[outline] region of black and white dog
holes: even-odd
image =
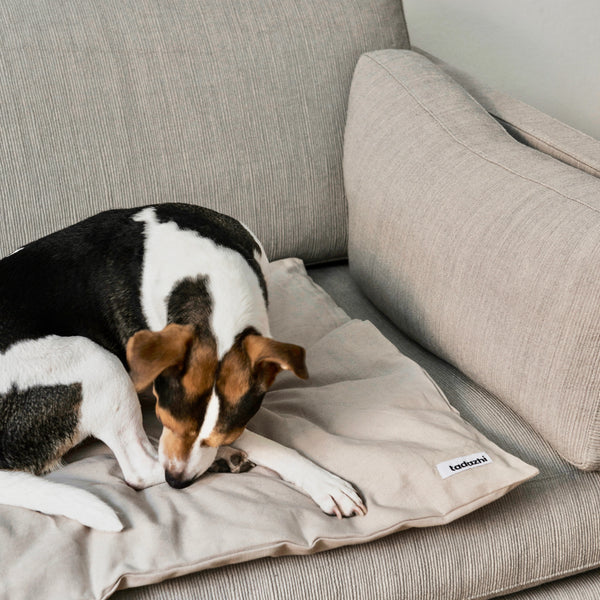
[[[286,368],[302,378],[308,377],[302,347],[271,340],[267,315],[266,258],[258,239],[238,221],[208,209],[182,204],[165,204],[105,212],[34,242],[0,261],[0,503],[29,508],[48,514],[64,515],[101,530],[118,531],[123,527],[115,512],[91,493],[39,477],[58,465],[63,454],[90,435],[105,442],[114,453],[127,483],[139,489],[167,481],[173,488],[188,485],[211,466],[220,447],[231,445],[245,452],[254,463],[267,466],[308,493],[324,512],[340,517],[366,514],[366,507],[352,486],[295,452],[245,429],[279,371]],[[137,392],[150,388],[156,398],[156,413],[163,426],[157,454],[144,433]]]

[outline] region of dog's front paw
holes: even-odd
[[[243,451],[227,446],[223,446],[218,449],[216,457],[208,472],[226,473],[242,473],[250,470],[256,465],[248,459],[248,455]]]
[[[323,469],[318,468],[313,471],[310,477],[305,480],[302,487],[312,498],[326,514],[333,515],[340,519],[344,517],[363,516],[367,514],[367,509],[363,501],[351,484],[337,476]]]
[[[127,474],[125,478],[128,485],[137,490],[145,489],[165,482],[165,477],[164,470],[158,461],[149,459],[143,464],[136,465],[136,469],[133,471]]]

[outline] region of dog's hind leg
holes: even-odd
[[[37,475],[50,470],[58,464],[64,453],[81,439],[79,428],[79,412],[82,399],[82,390],[77,372],[80,359],[78,350],[73,353],[71,339],[49,336],[44,338],[19,342],[0,355],[0,504],[31,509],[50,515],[62,515],[78,521],[85,525],[104,531],[120,531],[123,527],[114,510],[90,492],[70,485],[65,485]]]
[[[98,529],[117,531],[123,528],[113,510],[87,491],[48,480],[30,473],[42,473],[53,468],[67,450],[87,436],[92,435],[104,441],[113,450],[127,481],[134,487],[145,487],[163,481],[163,472],[156,458],[156,453],[143,431],[141,411],[132,382],[118,358],[85,337],[48,336],[44,338],[19,342],[0,355],[0,470],[0,503],[29,508],[49,514],[65,515]]]

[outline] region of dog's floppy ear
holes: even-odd
[[[284,343],[259,335],[250,334],[244,340],[245,349],[250,359],[253,372],[261,377],[266,388],[271,386],[276,376],[282,369],[294,372],[299,378],[308,379],[308,373],[305,362],[305,349],[293,344]]]
[[[149,385],[167,368],[183,364],[193,336],[193,329],[188,325],[169,324],[162,330],[157,332],[146,330],[139,331],[128,340],[126,351],[127,360],[130,368],[130,374],[137,391],[143,390]]]

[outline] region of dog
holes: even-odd
[[[286,369],[303,379],[308,378],[304,348],[271,339],[267,314],[268,293],[266,279],[268,261],[259,240],[244,225],[232,218],[206,208],[179,202],[103,212],[27,245],[0,261],[0,503],[32,509],[49,515],[62,515],[101,531],[121,531],[123,526],[115,511],[91,493],[40,476],[59,466],[65,453],[90,435],[100,440],[112,450],[128,485],[140,489],[166,482],[173,488],[184,488],[206,472],[222,450],[233,448],[246,454],[253,463],[268,467],[309,495],[325,513],[341,518],[366,514],[366,506],[353,486],[294,451],[245,429],[279,372]],[[162,430],[157,453],[144,432],[138,394],[150,389]]]

